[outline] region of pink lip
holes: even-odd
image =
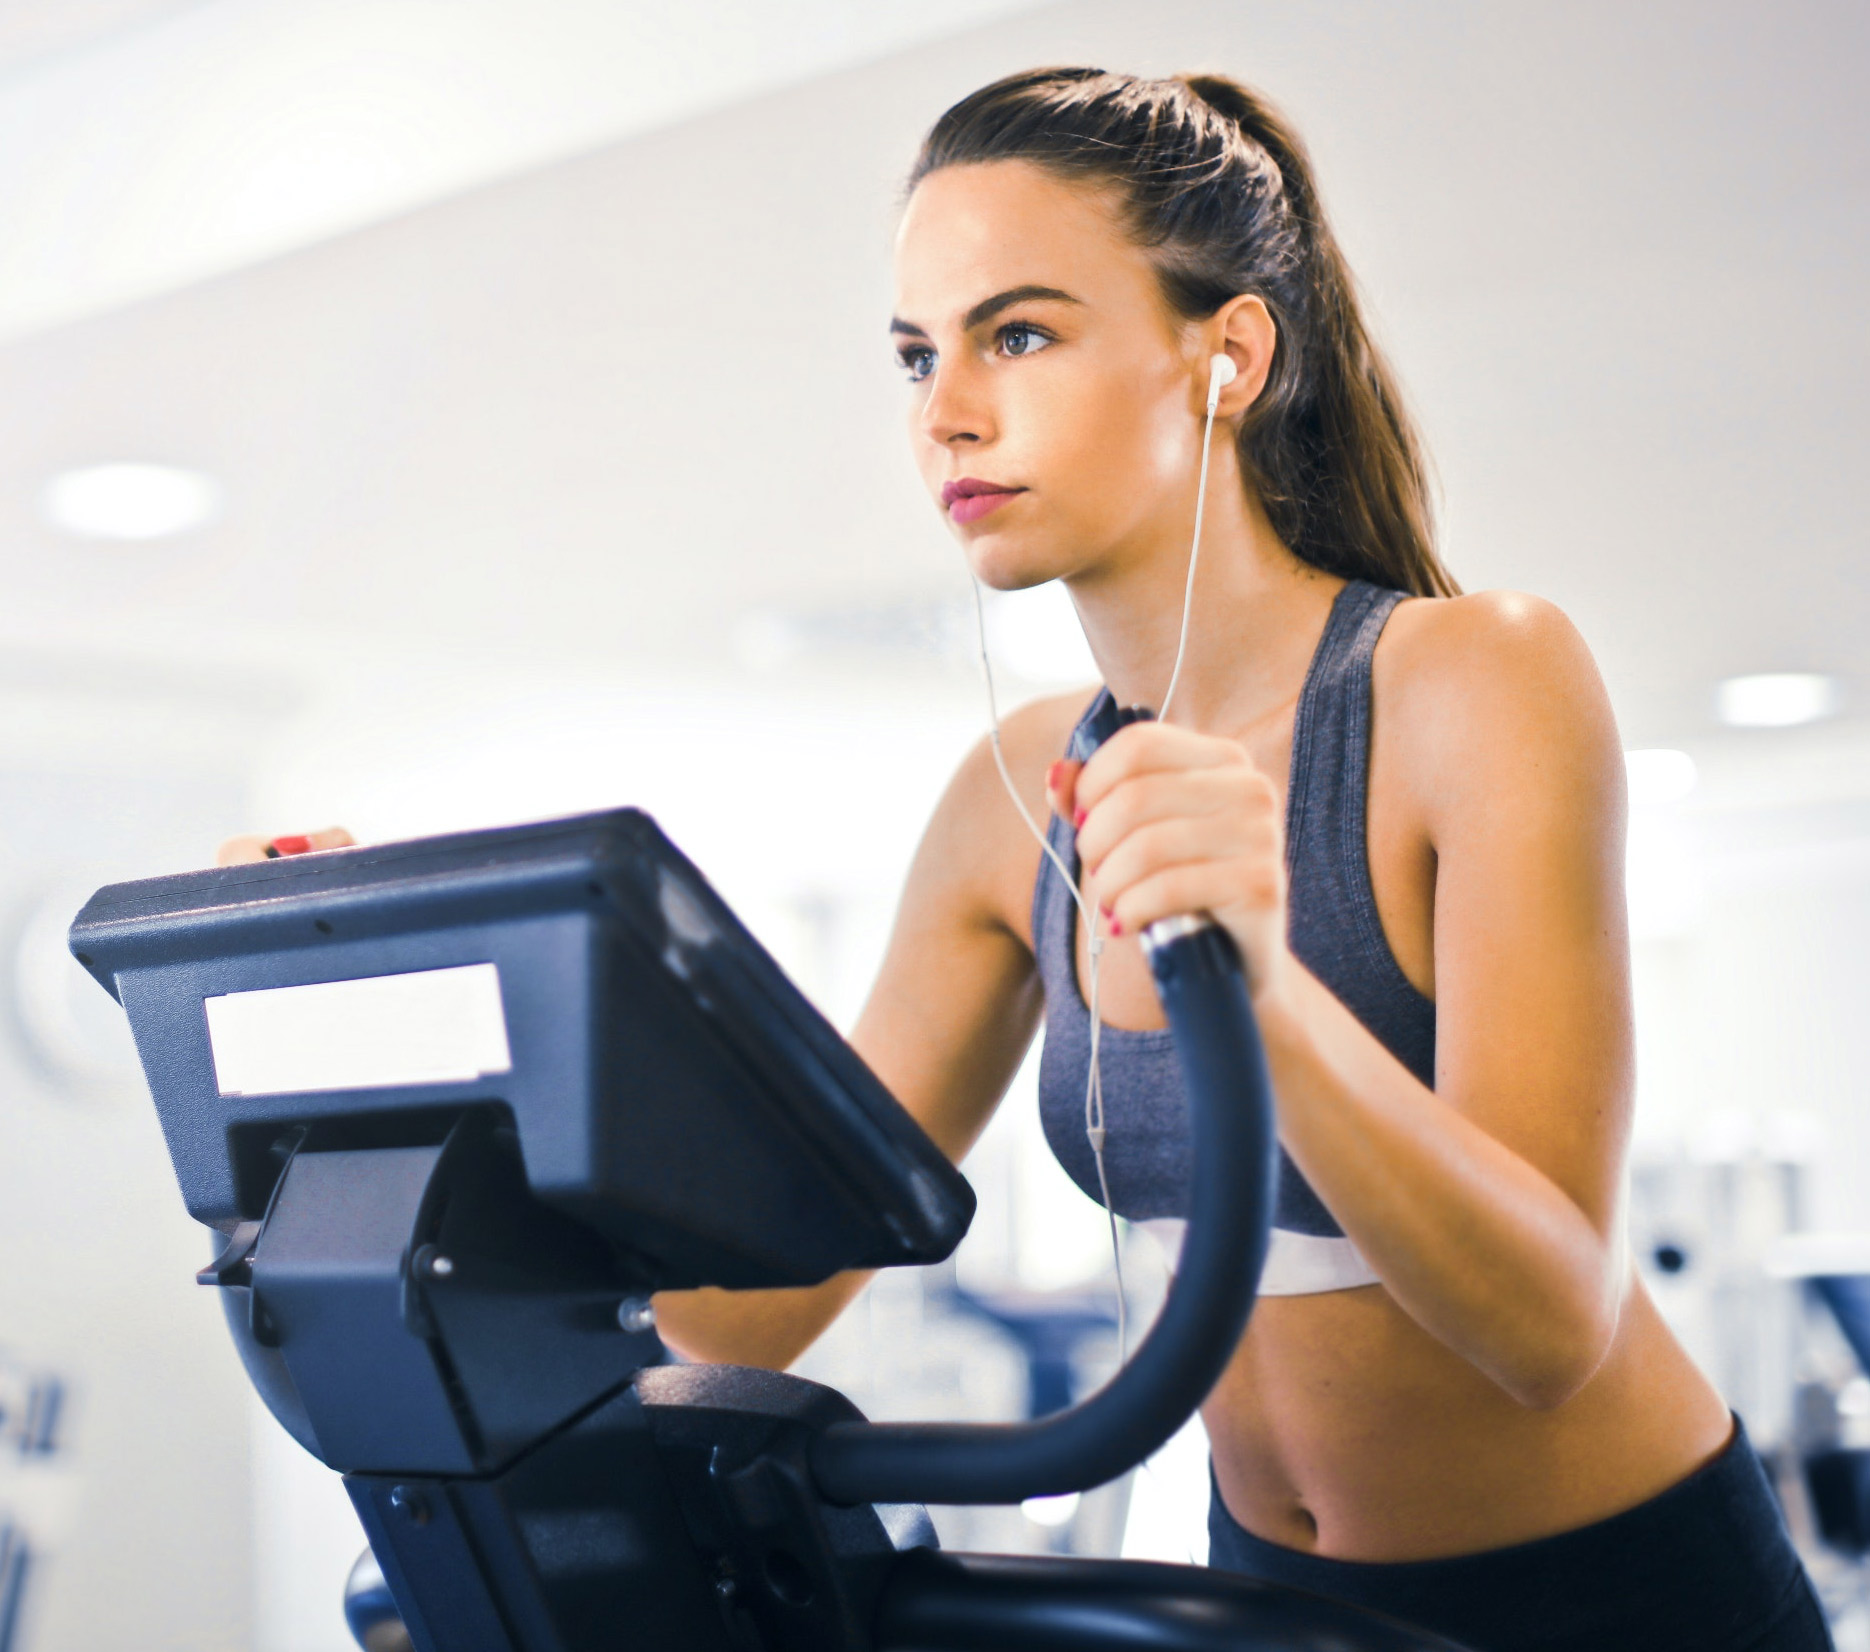
[[[972,478],[963,478],[943,484],[941,492],[942,501],[952,520],[960,525],[970,523],[985,516],[1025,490],[1021,488],[1009,488]]]

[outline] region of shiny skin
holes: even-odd
[[[963,477],[1022,490],[977,521],[950,524],[976,575],[1001,589],[1064,580],[1104,678],[1121,702],[1159,703],[1175,656],[1211,354],[1226,350],[1239,372],[1221,398],[1191,649],[1170,724],[1127,728],[1081,769],[1057,760],[1090,689],[1024,707],[1005,724],[1006,760],[1029,809],[1077,816],[1092,895],[1120,932],[1104,957],[1102,1011],[1120,1027],[1161,1024],[1134,934],[1157,915],[1205,909],[1228,927],[1245,955],[1272,1065],[1283,1142],[1383,1280],[1363,1289],[1263,1301],[1205,1412],[1223,1497],[1242,1524],[1269,1540],[1349,1560],[1404,1560],[1476,1551],[1576,1527],[1645,1501],[1719,1452],[1732,1427],[1725,1406],[1669,1333],[1631,1267],[1623,1237],[1624,1161],[1634,1081],[1622,872],[1622,765],[1614,721],[1586,647],[1559,611],[1512,592],[1403,603],[1375,652],[1367,850],[1382,936],[1407,977],[1438,1003],[1438,1067],[1433,1091],[1409,1075],[1288,952],[1281,833],[1295,702],[1338,584],[1282,546],[1240,476],[1228,436],[1262,389],[1277,336],[1263,304],[1246,295],[1193,324],[1169,314],[1145,253],[1129,242],[1103,194],[1014,162],[936,172],[916,189],[898,237],[897,347],[907,378],[909,441],[932,502]],[[852,1036],[861,1053],[942,1148],[958,1160],[980,1134],[1030,1042],[1043,1010],[1028,921],[1038,857],[982,743],[954,778],[917,851],[879,981]],[[664,1336],[693,1357],[785,1366],[858,1294],[864,1278],[846,1274],[808,1291],[664,1294],[657,1306]],[[1032,287],[1070,295],[1023,299],[970,321],[987,298]],[[227,845],[227,859],[259,853],[256,838]]]

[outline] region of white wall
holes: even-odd
[[[1803,1219],[1812,1227],[1870,1229],[1870,950],[1870,755],[1858,726],[1730,739],[1705,753],[1703,793],[1670,808],[1639,812],[1633,846],[1642,1136],[1652,1149],[1675,1143],[1697,1152],[1745,1150],[1787,1154],[1810,1164],[1810,1206]]]
[[[26,1583],[24,1645],[28,1648],[144,1648],[210,1652],[247,1646],[251,1620],[246,1383],[221,1322],[217,1297],[192,1279],[209,1252],[201,1230],[187,1218],[118,1013],[62,949],[63,925],[95,884],[199,857],[199,845],[240,798],[238,780],[206,770],[89,765],[82,747],[66,749],[64,762],[0,767],[0,1259],[0,1348],[18,1368],[62,1380],[71,1396],[55,1452],[41,1463],[0,1467],[0,1504],[21,1520],[37,1557]]]

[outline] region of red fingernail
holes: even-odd
[[[1056,760],[1049,765],[1046,773],[1045,784],[1048,791],[1057,791],[1060,786],[1060,773],[1064,766],[1062,760]]]
[[[1113,936],[1120,937],[1124,932],[1122,923],[1111,915],[1108,920],[1109,933]]]
[[[309,837],[302,835],[288,835],[277,837],[272,840],[272,847],[279,855],[286,856],[303,854],[311,851],[312,845]]]
[[[1081,806],[1074,810],[1073,819],[1074,830],[1082,827],[1087,817],[1087,810]]]

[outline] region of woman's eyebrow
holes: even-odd
[[[983,324],[1005,309],[1023,302],[1047,300],[1076,304],[1081,302],[1069,293],[1057,288],[1033,284],[1027,284],[1008,289],[975,305],[963,318],[963,329],[969,331]]]
[[[1005,309],[1020,303],[1043,300],[1076,304],[1082,303],[1075,296],[1063,290],[1043,285],[1025,284],[1005,290],[976,304],[963,317],[962,326],[964,331],[969,331],[983,324]],[[925,329],[913,323],[893,318],[890,325],[891,333],[923,338],[929,337]]]

